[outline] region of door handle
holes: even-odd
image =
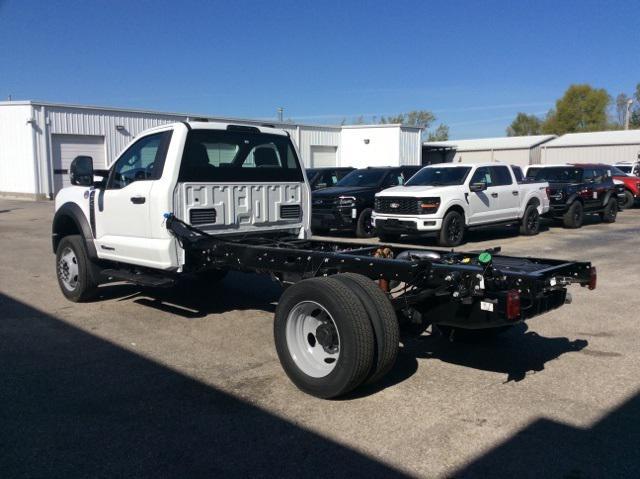
[[[493,198],[497,198],[498,197],[498,193],[491,193],[491,195]]]
[[[142,196],[133,196],[135,197],[131,197],[130,200],[133,204],[143,204],[146,202],[146,198]]]
[[[519,192],[517,191],[512,191],[512,193],[514,196],[518,196],[519,194]]]

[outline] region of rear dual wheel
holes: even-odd
[[[284,292],[275,313],[274,334],[276,349],[283,368],[294,384],[303,391],[320,398],[334,398],[348,393],[363,383],[376,381],[386,374],[394,364],[397,354],[399,342],[398,326],[394,311],[385,294],[377,288],[371,280],[357,274],[344,274],[327,277],[307,279],[293,285]]]

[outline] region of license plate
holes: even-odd
[[[494,304],[490,302],[485,301],[481,301],[480,305],[481,309],[481,310],[486,311],[493,312],[494,310]]]

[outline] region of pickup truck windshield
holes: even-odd
[[[387,170],[376,170],[360,169],[352,172],[347,175],[334,186],[341,187],[346,186],[355,187],[375,187],[381,182]]]
[[[610,168],[613,176],[629,176],[627,173],[618,167],[614,166],[611,166]]]
[[[428,167],[421,170],[413,176],[410,180],[405,183],[406,186],[443,186],[462,185],[464,182],[471,169],[470,167],[445,167],[441,168],[435,167]]]
[[[527,178],[539,181],[546,181],[552,183],[561,183],[582,182],[582,174],[583,170],[579,168],[567,167],[545,167],[543,168],[530,168],[527,172]]]
[[[188,132],[178,180],[184,182],[205,182],[288,181],[303,182],[303,176],[297,157],[288,136],[267,134],[251,131],[238,131],[201,129]]]

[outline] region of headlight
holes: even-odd
[[[440,197],[430,197],[428,198],[423,198],[418,200],[418,210],[419,214],[431,214],[436,213],[440,205]]]
[[[356,200],[356,198],[351,196],[341,196],[339,197],[338,198],[338,206],[343,207],[351,207],[355,206]]]

